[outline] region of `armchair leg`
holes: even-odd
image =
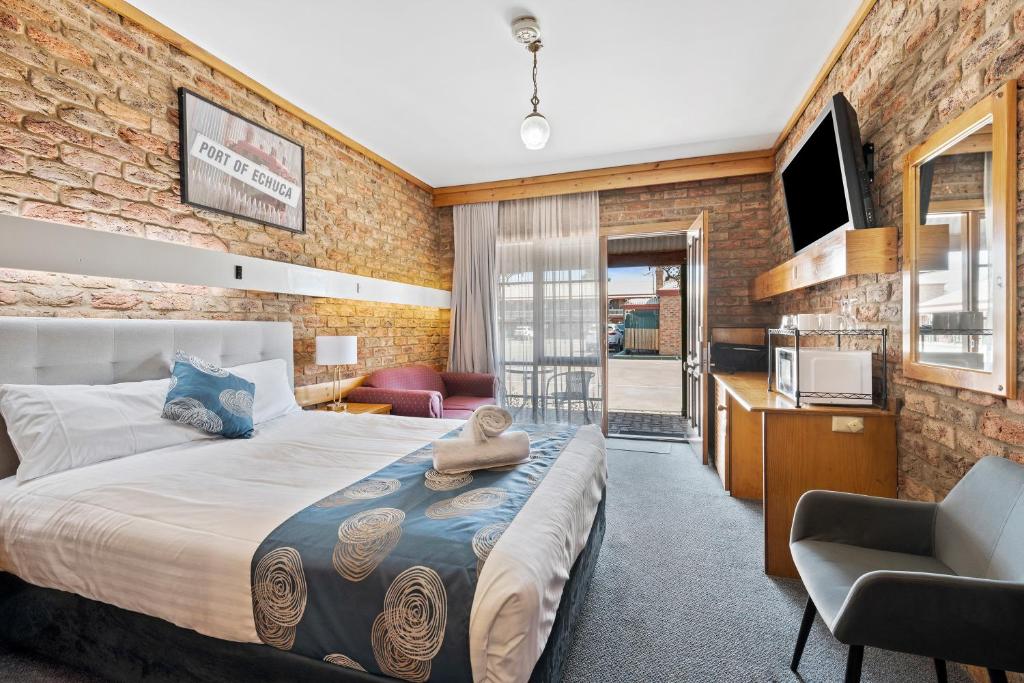
[[[1007,683],[1007,677],[1005,671],[989,668],[988,673],[990,683]]]
[[[811,598],[808,597],[792,658],[790,668],[793,672],[797,672],[798,668],[816,613],[816,609]]]
[[[948,679],[946,661],[942,659],[936,658],[934,660],[934,664],[936,672],[936,677],[937,683],[947,683]]]
[[[863,646],[859,645],[850,645],[845,675],[844,683],[859,683],[861,678],[861,671],[863,659]]]

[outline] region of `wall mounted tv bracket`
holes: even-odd
[[[863,144],[862,149],[865,164],[865,170],[868,183],[872,183],[875,175],[874,170],[874,161],[875,147],[873,143],[869,142]]]
[[[862,150],[864,163],[863,168],[860,172],[860,181],[864,203],[866,227],[872,227],[876,226],[874,210],[874,204],[871,198],[870,189],[875,177],[875,168],[874,158],[875,148],[873,143],[869,142],[862,145]]]

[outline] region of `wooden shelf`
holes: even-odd
[[[897,230],[894,226],[854,230],[838,229],[793,258],[758,276],[751,282],[750,295],[752,300],[759,301],[848,275],[876,273],[893,273],[897,271]]]

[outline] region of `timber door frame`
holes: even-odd
[[[601,367],[602,379],[601,386],[602,408],[602,432],[608,437],[608,416],[609,412],[608,395],[608,378],[609,364],[607,344],[608,306],[608,238],[631,237],[643,237],[670,234],[686,236],[696,223],[702,221],[706,224],[705,211],[701,211],[693,222],[686,220],[671,220],[614,226],[601,226],[599,230],[600,248],[599,260],[600,278],[599,295],[602,301],[601,324],[602,342]],[[682,389],[683,393],[684,411],[686,406],[686,385]],[[706,452],[704,458],[707,463]]]
[[[699,429],[698,433],[701,443],[701,458],[704,465],[709,464],[709,447],[711,426],[709,425],[710,413],[709,380],[709,318],[708,314],[709,260],[708,218],[706,211],[701,211],[687,230],[687,282],[689,286],[691,269],[697,265],[690,257],[689,248],[691,240],[700,240],[700,270],[699,275],[700,295],[700,309],[697,329],[692,331],[696,335],[697,347],[697,368],[699,369],[698,392],[700,399],[700,424],[690,426]],[[687,292],[687,354],[689,354],[689,337],[692,332],[689,328],[691,292],[688,285]]]

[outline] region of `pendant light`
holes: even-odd
[[[550,136],[550,126],[547,120],[538,110],[539,103],[537,79],[537,54],[542,47],[539,26],[535,18],[531,17],[520,17],[513,22],[513,33],[517,41],[525,45],[532,54],[533,67],[532,71],[533,93],[531,98],[532,112],[528,114],[522,122],[520,132],[522,141],[528,150],[539,150],[544,148]]]

